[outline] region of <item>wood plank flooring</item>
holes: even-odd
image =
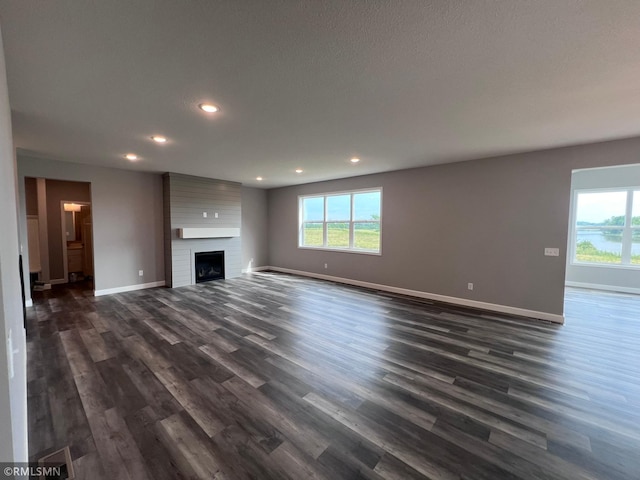
[[[28,351],[29,438],[32,460],[69,444],[78,478],[95,479],[580,479],[640,479],[640,297],[568,289],[565,327],[283,274],[264,272],[238,278],[173,289],[160,288],[94,298],[87,290],[63,287],[36,295],[34,308],[29,310]]]

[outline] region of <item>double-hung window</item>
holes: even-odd
[[[381,214],[382,188],[342,192],[317,195],[299,196],[299,247],[304,248],[331,249],[365,253],[381,253]]]
[[[626,188],[577,191],[575,198],[575,212],[573,252],[573,262],[580,264],[595,264],[640,266],[640,188]]]

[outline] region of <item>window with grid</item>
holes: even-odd
[[[333,193],[299,197],[299,247],[304,248],[331,249],[365,253],[381,253],[381,214],[382,188],[358,191]]]
[[[573,263],[583,263],[615,265],[640,266],[640,188],[627,188],[625,189],[577,191],[575,199],[574,248]]]

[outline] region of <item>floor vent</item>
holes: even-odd
[[[42,479],[50,479],[54,478],[57,480],[73,480],[75,477],[69,447],[67,446],[50,454],[40,458],[38,462],[40,466],[53,467],[60,467],[60,475],[53,476],[39,477]]]

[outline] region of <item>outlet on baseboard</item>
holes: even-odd
[[[139,270],[138,274],[140,275],[138,276],[143,276],[143,270]]]
[[[468,290],[473,290],[474,288],[474,284],[472,283],[468,283],[468,287],[467,285]]]

